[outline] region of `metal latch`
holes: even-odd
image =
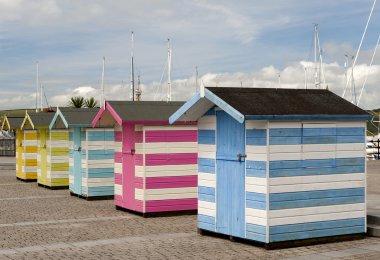
[[[239,161],[241,162],[242,160],[242,158],[246,158],[247,156],[245,153],[244,155],[240,153],[237,155]]]

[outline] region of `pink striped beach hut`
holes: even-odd
[[[195,122],[178,122],[172,125],[169,124],[169,117],[185,103],[181,102],[145,101],[134,102],[129,101],[106,101],[104,105],[99,111],[92,124],[93,128],[105,125],[114,125],[115,131],[115,204],[117,209],[124,209],[140,213],[144,216],[161,212],[179,212],[183,213],[196,212],[197,206],[197,126]]]

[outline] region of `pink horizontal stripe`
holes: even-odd
[[[135,209],[133,209],[139,212],[144,212],[143,209],[143,201],[139,200],[135,200]]]
[[[122,153],[120,152],[115,152],[114,155],[114,162],[117,163],[122,163]]]
[[[153,121],[141,120],[138,120],[134,121],[127,121],[130,123],[144,125],[155,125],[153,126],[162,125],[169,125],[171,124],[167,121]],[[172,125],[197,125],[197,122],[195,121],[182,121],[178,122],[176,122]]]
[[[135,142],[138,143],[142,143],[143,141],[143,131],[135,131]]]
[[[193,164],[197,164],[197,153],[173,153],[171,154],[146,154],[145,157],[146,162],[146,166],[150,166],[169,165],[182,165]]]
[[[122,173],[115,173],[115,184],[122,185]]]
[[[143,185],[144,181],[142,177],[135,177],[135,188],[142,189],[143,189]]]
[[[164,177],[147,177],[146,180],[146,189],[153,189],[174,188],[196,187],[197,187],[197,178],[196,174],[191,176],[184,176]]]
[[[145,142],[149,143],[150,142],[197,142],[197,131],[195,130],[152,130],[150,131],[146,131],[145,136]]]
[[[145,165],[143,163],[143,155],[141,154],[135,154],[134,158],[135,160],[135,165],[137,166],[141,166]]]
[[[115,142],[122,142],[122,136],[123,138],[122,131],[115,131],[114,134],[114,138]]]
[[[192,198],[190,199],[182,199],[166,200],[146,201],[146,212],[160,212],[170,211],[191,210],[196,210],[197,208],[197,198]]]

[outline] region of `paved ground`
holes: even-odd
[[[35,183],[24,183],[17,181],[14,176],[14,171],[4,170],[0,173],[0,260],[7,259],[305,259],[309,260],[318,259],[380,259],[380,238],[368,238],[361,240],[287,249],[268,251],[256,246],[231,242],[225,239],[196,235],[196,216],[165,217],[146,219],[125,212],[115,211],[112,201],[94,201],[90,202],[69,196],[68,191],[52,191],[37,187]],[[379,171],[378,165],[370,164],[371,176],[375,176],[373,171]],[[373,196],[373,206],[380,205],[375,202],[380,196]],[[0,157],[0,164],[4,161]]]

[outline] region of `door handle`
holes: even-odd
[[[242,158],[246,158],[247,156],[245,153],[244,155],[240,153],[237,155],[239,161],[241,162],[242,160]]]

